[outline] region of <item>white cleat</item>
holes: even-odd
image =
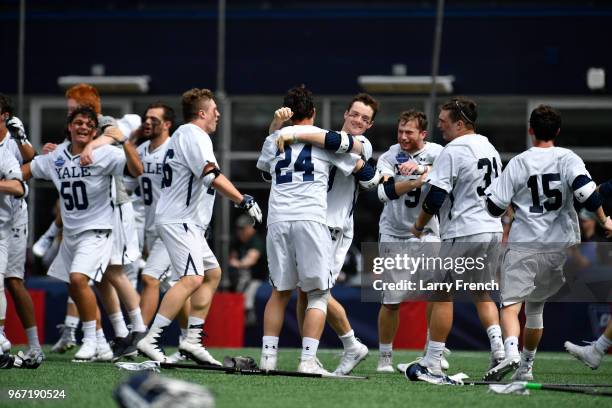
[[[487,371],[483,377],[483,380],[488,381],[500,381],[509,373],[519,367],[521,361],[519,356],[504,359],[495,366]]]
[[[445,357],[451,354],[451,351],[447,348],[445,347],[443,351],[443,354],[441,358],[441,369],[445,371],[449,369],[450,367],[448,360]]]
[[[261,356],[260,363],[260,369],[265,371],[270,370],[276,370],[277,360],[277,355],[266,354],[262,354]]]
[[[26,352],[23,357],[23,359],[27,359],[40,362],[44,361],[47,358],[41,348],[34,348],[30,347]]]
[[[113,360],[113,352],[110,346],[106,340],[102,342],[97,342],[96,356],[93,359],[93,361],[105,362],[109,362]]]
[[[598,368],[603,358],[604,354],[599,352],[595,347],[595,343],[593,342],[588,344],[584,346],[579,346],[572,343],[567,340],[564,344],[565,349],[572,355],[576,358],[582,362],[588,367],[594,370]]]
[[[60,338],[52,347],[51,351],[55,353],[64,353],[69,350],[75,347],[77,343],[75,333],[77,328],[70,327],[60,323],[57,327],[61,332]]]
[[[392,353],[381,353],[379,357],[379,359],[376,371],[380,373],[393,373],[394,371],[392,360]]]
[[[7,353],[10,351],[11,347],[12,346],[10,342],[4,334],[5,333],[0,333],[0,346],[1,350],[5,353]]]
[[[163,349],[159,346],[158,342],[162,333],[163,329],[159,328],[151,328],[145,337],[140,340],[137,344],[138,351],[150,359],[156,361],[163,362],[167,362],[167,357],[164,353]]]
[[[172,354],[173,355],[168,356],[166,362],[171,363],[179,363],[184,361],[188,359],[184,356],[178,351]]]
[[[221,362],[217,361],[205,348],[202,343],[203,331],[202,329],[203,325],[199,325],[188,328],[187,336],[179,343],[178,350],[181,354],[191,359],[199,364],[206,365],[211,365],[222,366]]]
[[[490,355],[490,361],[489,370],[493,369],[495,367],[501,363],[506,358],[505,354],[505,350],[503,348],[491,352]]]
[[[95,340],[91,339],[84,339],[81,347],[74,356],[72,362],[83,362],[92,361],[96,355],[97,351],[97,345]]]
[[[317,358],[312,358],[305,360],[301,360],[298,367],[298,372],[305,373],[316,374],[320,374],[323,376],[334,376],[334,374],[329,372],[323,368],[320,362]]]
[[[369,350],[365,345],[359,342],[359,346],[354,350],[346,350],[343,352],[341,360],[339,365],[334,372],[334,374],[343,375],[349,375],[354,368],[362,361],[365,360],[368,355]]]
[[[512,381],[531,381],[534,379],[532,365],[521,364],[511,377]]]
[[[52,245],[55,238],[55,236],[44,234],[36,241],[32,247],[33,254],[37,257],[42,258]]]

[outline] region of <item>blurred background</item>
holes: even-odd
[[[222,170],[243,192],[252,194],[266,211],[269,185],[261,180],[254,166],[273,113],[280,105],[285,91],[296,84],[304,84],[315,93],[318,127],[340,129],[344,112],[353,95],[364,90],[375,96],[382,106],[368,135],[376,150],[375,157],[395,143],[398,113],[412,107],[430,114],[431,141],[443,142],[435,126],[438,105],[456,94],[473,99],[478,103],[477,131],[491,139],[505,161],[529,147],[527,124],[529,112],[542,102],[560,109],[564,125],[556,144],[573,149],[583,158],[596,183],[611,178],[612,144],[612,89],[606,82],[612,63],[612,54],[606,50],[612,34],[612,1],[555,0],[523,1],[484,0],[442,1],[387,0],[380,2],[350,0],[268,1],[110,0],[103,1],[1,0],[0,7],[0,91],[12,96],[35,147],[62,140],[66,111],[63,90],[77,82],[87,82],[100,88],[104,114],[119,117],[127,113],[141,113],[149,103],[160,100],[174,107],[180,117],[180,94],[191,87],[209,88],[216,93],[222,119],[213,141]],[[237,231],[235,223],[238,213],[227,200],[218,199],[213,220],[211,242],[225,270]],[[31,197],[31,241],[39,237],[51,222],[56,193],[51,183],[33,181]],[[375,194],[361,194],[355,213],[356,243],[377,241],[380,206]],[[347,263],[347,282],[359,272],[358,254]],[[45,274],[41,263],[33,261],[29,270],[32,275]]]

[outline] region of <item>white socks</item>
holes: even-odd
[[[96,341],[96,320],[91,320],[93,321],[83,321],[82,323],[83,337],[83,341]]]
[[[97,344],[102,346],[107,344],[105,343],[107,343],[104,332],[102,328],[96,330],[96,340]]]
[[[445,343],[441,342],[438,342],[430,340],[427,345],[427,351],[423,359],[420,364],[427,367],[440,367],[441,361],[442,356],[445,348]]]
[[[158,313],[156,315],[152,325],[151,328],[158,328],[162,329],[170,325],[172,321],[169,319]]]
[[[319,343],[319,340],[313,338],[307,337],[303,337],[302,342],[302,348],[301,359],[302,361],[311,359],[315,359]]]
[[[278,349],[278,347],[279,337],[273,336],[263,336],[262,341],[262,354],[269,355],[277,355]]]
[[[523,346],[523,350],[521,356],[521,364],[523,365],[532,366],[535,358],[536,350],[529,350]]]
[[[515,336],[511,336],[507,338],[506,338],[504,342],[504,346],[506,358],[512,358],[519,357],[518,344],[518,338]]]
[[[339,337],[342,343],[345,350],[349,350],[357,348],[359,344],[359,342],[357,341],[353,330],[350,330],[350,331],[343,335]]]
[[[379,353],[381,356],[385,354],[391,355],[392,353],[392,343],[388,344],[384,344],[380,343],[379,346]]]
[[[28,344],[30,348],[35,349],[40,349],[41,347],[38,336],[37,332],[37,328],[38,327],[34,326],[25,330],[28,340]]]
[[[141,310],[139,307],[127,312],[130,319],[130,321],[132,325],[132,331],[137,332],[146,332],[147,328],[144,323],[141,312]]]
[[[65,323],[65,326],[76,329],[80,321],[79,317],[72,316],[68,315],[66,315],[64,325]]]
[[[114,332],[116,337],[120,338],[124,338],[128,336],[129,332],[127,328],[126,324],[124,320],[123,313],[121,311],[108,315],[110,321],[113,327]]]
[[[194,326],[204,325],[205,320],[194,316],[189,316],[188,319],[188,328],[192,328]]]
[[[602,354],[606,354],[608,349],[612,346],[612,340],[608,339],[605,335],[602,334],[594,344],[595,349]]]
[[[490,325],[486,331],[490,341],[491,351],[504,350],[504,343],[502,340],[502,336],[501,327],[498,325]]]

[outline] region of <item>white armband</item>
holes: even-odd
[[[340,132],[341,138],[341,140],[340,145],[336,152],[337,153],[345,153],[349,151],[352,147],[352,144],[350,138],[353,136],[348,135],[346,132],[342,131]]]
[[[582,203],[586,202],[596,189],[597,188],[596,184],[592,181],[590,181],[590,182],[586,184],[578,189],[574,191],[574,196],[577,200],[578,202]]]

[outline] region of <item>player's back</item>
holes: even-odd
[[[206,188],[202,180],[203,169],[207,163],[216,163],[210,138],[207,133],[197,126],[189,123],[181,126],[173,133],[167,148],[162,167],[163,178],[162,187],[155,214],[155,224],[189,223],[202,226],[201,218],[198,211],[198,204]]]
[[[515,211],[515,215],[508,241],[516,243],[566,243],[573,244],[580,241],[580,234],[577,215],[573,203],[572,183],[577,176],[582,174],[589,175],[582,160],[570,150],[557,147],[543,148],[533,147],[514,158],[508,163],[506,170],[510,178],[514,191],[512,202]]]
[[[503,232],[500,220],[489,215],[485,208],[483,199],[486,189],[501,172],[501,159],[497,151],[485,136],[472,134],[459,137],[448,143],[438,157],[429,179],[430,183],[444,189],[449,194],[440,210],[440,232],[442,240],[489,232]]]
[[[268,136],[257,164],[258,169],[271,173],[272,179],[272,186],[269,199],[268,220],[268,225],[280,221],[310,220],[326,224],[327,198],[327,192],[330,168],[334,165],[345,175],[351,174],[357,159],[348,154],[342,155],[336,155],[311,145],[299,143],[286,146],[284,154],[278,151],[275,142],[279,133]],[[280,132],[284,133],[316,133],[325,131],[317,127],[301,125],[283,128]]]

